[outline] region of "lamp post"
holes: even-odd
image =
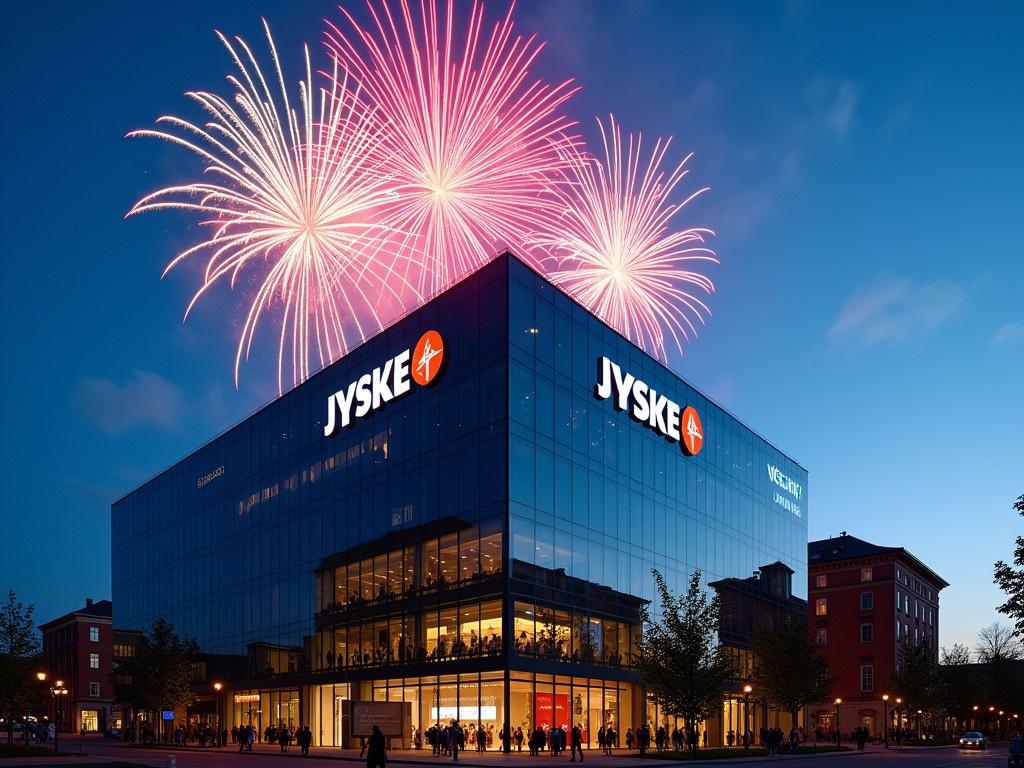
[[[888,749],[889,743],[888,744],[889,733],[888,711],[887,709],[889,697],[887,693],[882,695],[884,713],[883,718],[884,740],[884,748]]]
[[[999,714],[998,728],[1000,733],[1000,737],[1001,739],[1005,737],[1003,721],[1004,710],[1000,710],[998,714]]]
[[[974,728],[977,729],[978,727],[978,716],[977,714],[979,709],[979,705],[974,705],[972,708],[974,714],[973,721]]]
[[[841,698],[836,698],[834,702],[835,706],[835,734],[837,747],[841,746],[841,733],[839,725],[839,707],[842,702]]]
[[[917,713],[917,717],[916,730],[915,734],[918,744],[922,741],[921,729],[920,731],[922,710],[918,708]]]
[[[895,709],[896,721],[896,736],[897,746],[901,745],[902,732],[899,709],[902,702],[902,697],[897,697],[895,701],[896,705]]]
[[[222,682],[216,681],[212,684],[215,692],[216,725],[215,744],[219,747],[225,746],[222,740],[222,729],[221,708],[221,698],[220,693],[223,687]]]
[[[747,750],[751,749],[751,740],[750,736],[751,728],[751,692],[755,688],[749,683],[743,686],[743,749]]]
[[[59,715],[60,711],[59,697],[68,694],[68,690],[65,688],[62,680],[56,680],[54,684],[50,689],[54,711],[54,750],[59,752],[59,731],[60,719]],[[45,673],[38,673],[37,678],[41,681],[45,681],[46,678]]]

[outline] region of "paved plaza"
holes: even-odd
[[[313,749],[309,757],[302,757],[294,747],[282,755],[277,747],[257,745],[252,754],[241,754],[230,748],[217,749],[136,747],[101,738],[68,736],[61,741],[62,750],[85,753],[84,757],[68,757],[60,759],[60,764],[126,763],[154,768],[168,768],[168,757],[173,755],[176,768],[296,768],[301,765],[322,765],[322,761],[331,760],[349,763],[364,763],[355,750]],[[997,744],[985,752],[963,752],[954,747],[908,747],[885,749],[871,746],[861,753],[851,752],[816,755],[779,756],[772,758],[743,758],[741,750],[736,750],[738,757],[723,760],[674,762],[660,759],[641,760],[632,753],[623,753],[610,756],[586,753],[585,762],[598,768],[621,766],[628,768],[667,768],[674,765],[698,766],[745,765],[757,768],[797,762],[801,768],[859,766],[893,765],[914,768],[1001,768],[1006,765],[1006,744]],[[457,764],[463,768],[549,768],[569,764],[569,757],[552,758],[548,756],[532,757],[527,753],[513,754],[467,752],[461,754]],[[445,765],[454,763],[451,759],[432,756],[429,751],[403,750],[390,752],[388,762],[397,765]],[[53,758],[3,760],[4,766],[54,765]]]

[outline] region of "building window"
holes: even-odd
[[[873,665],[861,665],[861,681],[860,690],[863,692],[869,692],[873,691]]]
[[[933,614],[932,609],[928,608],[928,622],[929,626],[933,626]]]
[[[914,626],[914,643],[916,646],[919,642],[919,632],[918,627]]]
[[[89,638],[90,642],[99,642],[99,626],[89,626]]]
[[[920,606],[919,602],[916,598],[915,601],[915,619],[921,618],[920,617],[919,612]]]
[[[896,592],[896,608],[897,612],[902,612],[902,597],[898,589]]]
[[[827,598],[818,598],[815,603],[815,616],[827,616]]]
[[[818,574],[816,578],[815,584],[816,588],[823,588],[827,587],[827,575],[823,574]]]
[[[865,611],[873,609],[873,592],[862,592],[860,596],[860,609]]]
[[[873,569],[870,567],[866,567],[861,569],[861,582],[869,582],[873,580]]]
[[[92,669],[99,669],[100,665],[100,659],[98,653],[89,653],[89,667]]]
[[[873,623],[864,623],[860,625],[860,642],[865,643],[873,642]]]
[[[89,697],[100,697],[100,683],[96,682],[89,682]]]
[[[823,628],[819,628],[817,631],[817,644],[822,647],[827,646],[827,629]]]
[[[898,566],[896,569],[896,577],[897,581],[899,581],[902,575],[901,570]]]

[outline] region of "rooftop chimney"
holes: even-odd
[[[86,601],[86,607],[89,607],[93,605],[93,599],[87,596]]]

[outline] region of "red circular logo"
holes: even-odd
[[[704,440],[702,425],[697,411],[691,406],[686,406],[681,415],[680,425],[681,439],[680,443],[685,453],[692,456],[698,454],[702,448]]]
[[[419,386],[428,386],[441,371],[444,361],[444,344],[441,336],[436,330],[429,330],[422,335],[414,348],[412,360],[412,378]]]

